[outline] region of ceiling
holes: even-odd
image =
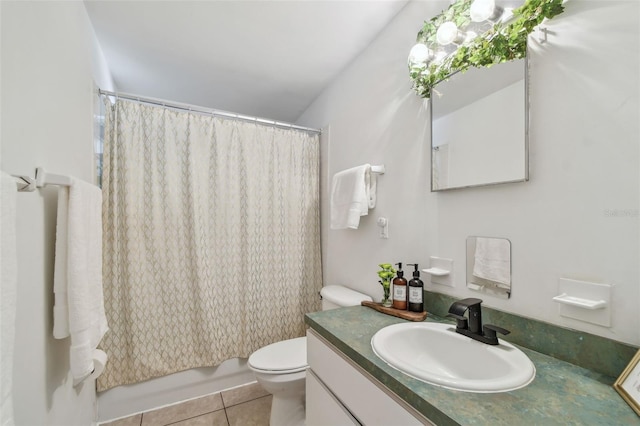
[[[408,1],[404,0],[301,0],[291,1],[275,0],[143,1],[85,0],[85,5],[118,91],[288,122],[294,122],[331,81],[367,46]]]

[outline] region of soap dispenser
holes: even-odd
[[[407,280],[403,277],[404,273],[402,270],[402,263],[397,263],[398,268],[397,273],[397,277],[393,281],[393,302],[392,307],[398,309],[403,310],[407,310]]]
[[[424,312],[424,303],[423,299],[424,295],[423,291],[424,289],[424,283],[420,278],[420,274],[418,264],[407,264],[410,266],[414,266],[415,270],[413,273],[413,277],[408,283],[408,302],[408,310],[412,312]]]

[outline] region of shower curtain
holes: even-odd
[[[103,167],[104,280],[105,304],[110,329],[100,346],[110,355],[107,367],[98,380],[98,391],[196,367],[215,366],[230,358],[246,357],[259,348],[272,342],[305,335],[304,313],[319,309],[321,270],[319,219],[319,137],[306,132],[222,118],[122,100],[107,107]]]

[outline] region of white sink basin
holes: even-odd
[[[373,336],[371,344],[376,355],[392,367],[410,376],[428,383],[446,388],[468,392],[489,393],[511,391],[528,385],[535,378],[535,367],[529,358],[521,351],[509,343],[499,340],[499,345],[490,345],[479,342],[455,332],[455,326],[447,324],[416,322],[391,325],[380,330]]]

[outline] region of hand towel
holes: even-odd
[[[507,240],[495,238],[484,238],[480,237],[476,239],[476,244],[474,260],[473,275],[477,277],[496,282],[504,285],[509,286],[511,282],[510,257],[510,245]]]
[[[330,201],[331,207],[331,229],[358,229],[361,216],[368,215],[368,210],[374,208],[376,203],[376,178],[371,176],[371,165],[365,164],[336,173],[333,178]]]
[[[54,270],[54,306],[53,310],[54,322],[53,334],[55,339],[62,339],[69,336],[69,315],[67,299],[67,238],[68,232],[67,225],[68,219],[69,187],[60,186],[58,192],[56,235]]]
[[[15,337],[16,304],[17,294],[17,254],[16,223],[17,187],[14,178],[6,173],[0,171],[0,183],[1,187],[0,200],[0,238],[1,242],[0,251],[0,337],[0,425],[14,425],[12,392],[13,390],[13,357]]]
[[[61,186],[59,190],[54,283],[55,300],[54,313],[54,337],[59,338],[71,336],[70,361],[71,371],[75,386],[88,377],[95,369],[94,361],[98,344],[108,329],[104,308],[102,282],[102,233],[101,210],[102,198],[100,188],[72,177],[70,187]]]

